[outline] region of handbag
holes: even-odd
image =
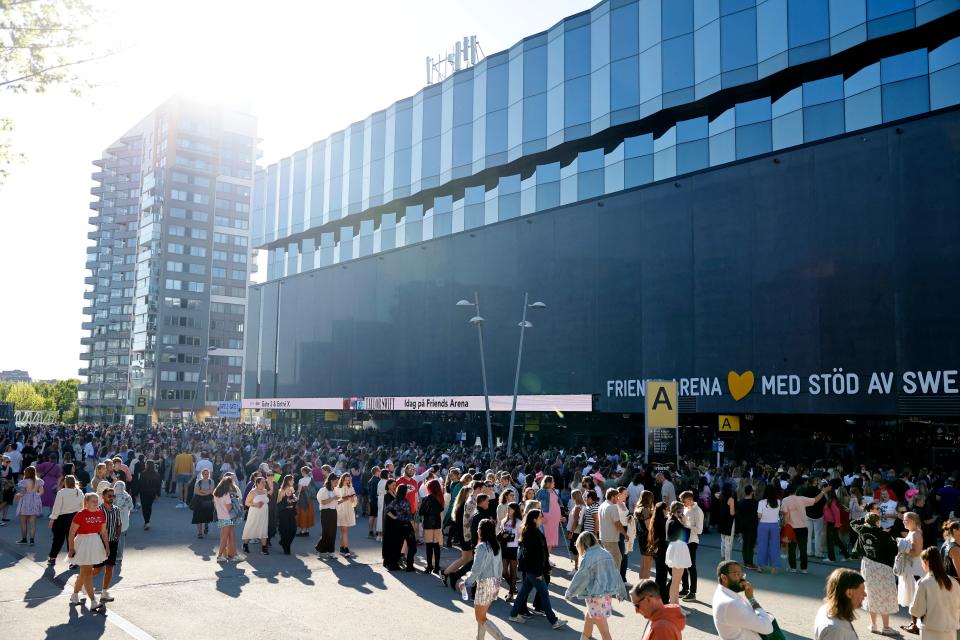
[[[768,634],[759,634],[762,639],[766,640],[786,640],[786,636],[780,628],[778,623],[775,618],[772,619],[773,631]]]

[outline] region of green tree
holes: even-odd
[[[6,402],[6,398],[9,391],[12,386],[12,382],[0,381],[0,402]]]
[[[109,56],[112,52],[98,52],[88,38],[88,31],[96,16],[88,0],[0,0],[0,91],[19,93],[41,93],[53,86],[64,86],[77,95],[86,85],[76,72],[79,65]],[[14,153],[10,136],[14,129],[14,121],[0,113],[0,185],[7,176],[11,165],[23,159],[23,154]]]
[[[16,382],[10,389],[7,395],[6,401],[14,404],[16,410],[44,410],[46,403],[45,399],[36,390],[32,384],[25,382]]]
[[[59,412],[61,422],[76,423],[78,412],[78,386],[81,382],[77,379],[68,379],[66,380],[58,380],[52,387],[52,398],[54,402],[54,409]]]

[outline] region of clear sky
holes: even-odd
[[[354,0],[347,1],[285,0],[278,2],[239,0],[92,0],[105,11],[97,26],[99,42],[123,48],[121,54],[81,69],[97,86],[79,98],[57,90],[38,95],[0,94],[0,113],[15,119],[14,145],[28,156],[0,189],[0,369],[27,369],[35,379],[78,376],[86,252],[90,216],[92,159],[169,96],[180,93],[207,99],[249,100],[259,124],[263,165],[274,161],[419,90],[425,83],[425,56],[451,51],[454,41],[475,33],[485,54],[492,54],[595,4],[593,0],[534,0],[436,1]]]

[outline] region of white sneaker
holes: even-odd
[[[179,502],[176,506],[175,508],[180,509],[182,509],[186,507],[185,503]]]
[[[110,602],[114,601],[114,598],[110,596],[108,591],[102,591],[100,595],[100,601],[103,602]]]
[[[80,603],[79,595],[76,593],[72,593],[74,594],[71,594],[69,602],[70,606],[78,606]]]
[[[551,625],[553,629],[560,629],[566,627],[568,623],[565,619],[558,618],[555,622]]]

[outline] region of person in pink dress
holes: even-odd
[[[548,475],[543,477],[541,484],[542,488],[537,492],[536,497],[540,503],[543,516],[543,529],[548,548],[552,549],[559,545],[559,527],[564,520],[562,516],[559,498],[554,486],[554,478]]]

